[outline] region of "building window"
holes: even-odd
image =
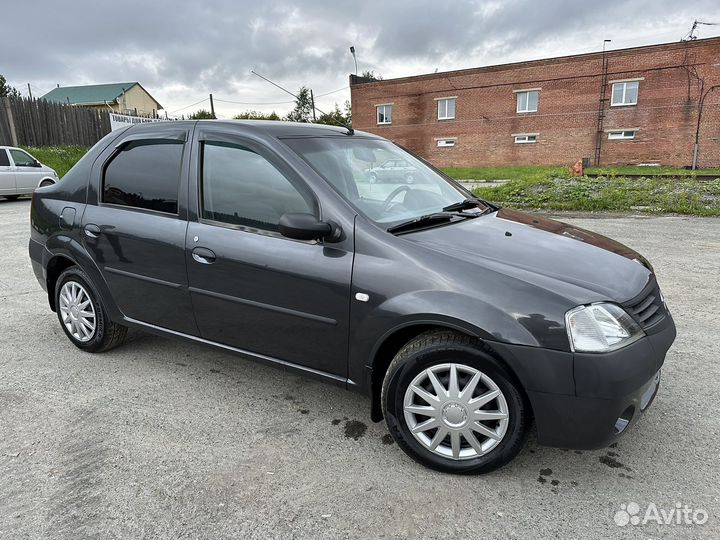
[[[455,118],[456,98],[452,97],[453,98],[441,98],[437,100],[438,108],[438,120],[447,120]]]
[[[622,140],[633,139],[635,138],[636,130],[620,130],[618,131],[612,131],[608,132],[608,140]]]
[[[514,142],[517,144],[523,144],[536,143],[537,141],[538,134],[514,134]]]
[[[392,124],[392,104],[384,104],[376,106],[377,114],[377,125],[386,124]]]
[[[454,147],[456,144],[456,139],[454,138],[448,138],[444,139],[437,139],[436,141],[437,147]]]
[[[539,90],[528,90],[526,91],[516,91],[517,99],[517,112],[521,113],[538,112]]]
[[[623,82],[615,82],[612,86],[612,93],[611,106],[619,106],[636,105],[638,99],[639,81],[625,81]]]

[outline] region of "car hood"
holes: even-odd
[[[652,276],[651,266],[641,255],[616,241],[595,233],[558,221],[509,209],[501,209],[494,213],[450,225],[428,229],[404,235],[405,239],[456,259],[464,261],[532,283],[582,303],[605,300],[624,302],[636,296]]]

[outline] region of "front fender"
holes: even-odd
[[[433,326],[451,328],[489,342],[505,342],[534,347],[539,345],[538,341],[530,330],[510,314],[505,313],[491,305],[475,298],[455,292],[426,290],[408,292],[382,301],[374,305],[354,301],[351,310],[351,332],[350,341],[353,345],[350,350],[348,373],[349,379],[364,391],[368,390],[368,368],[372,369],[377,352],[385,341],[395,333],[410,326]]]

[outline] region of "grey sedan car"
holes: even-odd
[[[596,448],[610,445],[640,418],[658,393],[661,369],[676,332],[651,264],[635,251],[603,236],[550,219],[500,207],[476,197],[442,173],[388,140],[352,129],[295,123],[211,121],[143,124],[112,132],[92,149],[55,185],[37,190],[32,201],[29,252],[34,271],[67,338],[83,352],[102,352],[121,344],[129,327],[214,347],[368,395],[372,420],[384,420],[392,437],[409,456],[430,468],[453,473],[484,473],[506,464],[520,451],[534,421],[539,443],[564,448]],[[409,163],[423,180],[385,190],[359,182],[354,172],[388,159]]]
[[[32,193],[37,188],[51,185],[60,180],[55,170],[41,163],[29,153],[19,148],[6,146],[0,146],[0,195],[11,200],[17,199],[19,196]]]

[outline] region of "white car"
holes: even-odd
[[[32,193],[36,188],[54,184],[59,178],[55,170],[42,164],[30,154],[19,148],[4,146],[0,146],[0,196],[10,200],[15,200],[21,195]]]

